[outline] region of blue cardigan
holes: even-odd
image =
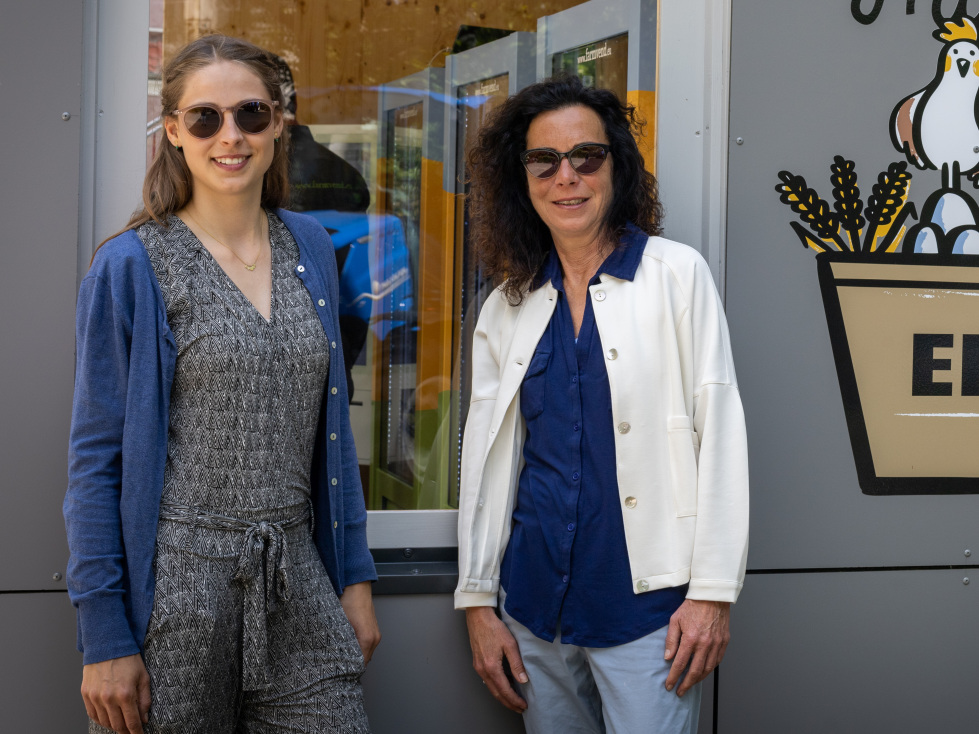
[[[153,606],[155,581],[152,567],[167,448],[169,401],[177,353],[158,282],[141,240],[131,229],[101,246],[80,287],[76,314],[76,374],[69,448],[69,480],[64,509],[70,554],[67,579],[69,596],[78,610],[78,646],[87,664],[140,652]],[[331,347],[329,376],[318,425],[311,476],[315,543],[338,596],[348,584],[377,579],[366,541],[366,515],[350,421],[338,316],[338,280],[333,246],[323,227],[312,218],[279,209],[277,213],[297,241],[301,255],[295,272],[311,295]]]

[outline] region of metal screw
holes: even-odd
[[[735,142],[736,142],[737,145],[743,145],[744,141],[744,138],[739,136],[740,137],[737,137]]]
[[[68,121],[71,117],[71,113],[66,111],[67,112],[63,112],[61,116],[64,121]]]
[[[969,557],[971,557],[971,550],[967,549],[964,552],[964,556],[968,558]]]
[[[412,557],[415,551],[411,548],[405,548],[402,552],[403,556],[407,559]]]
[[[52,578],[54,581],[59,582],[62,580],[62,573],[58,572],[54,572],[56,573],[53,573]]]
[[[964,577],[962,583],[965,585],[969,585],[970,581],[969,577]]]

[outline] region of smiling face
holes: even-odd
[[[576,249],[589,246],[601,247],[603,219],[613,196],[612,174],[613,158],[611,152],[602,167],[593,174],[581,175],[572,168],[567,158],[562,159],[558,172],[549,179],[539,179],[527,173],[529,196],[536,211],[548,228],[557,247]],[[608,144],[608,139],[599,115],[588,107],[577,105],[543,113],[534,118],[529,125],[526,142],[527,149],[550,148],[560,152],[565,152],[582,143],[593,142]]]
[[[165,123],[167,136],[171,143],[183,149],[184,157],[192,176],[194,197],[242,196],[261,200],[263,178],[273,159],[275,140],[282,134],[282,112],[276,107],[272,124],[263,132],[255,135],[243,133],[234,122],[231,109],[224,112],[221,129],[214,136],[202,140],[190,134],[181,119],[173,115],[167,117]],[[221,59],[187,76],[183,93],[178,103],[178,110],[204,103],[222,107],[232,107],[245,100],[257,99],[270,100],[270,95],[260,78],[244,64]]]

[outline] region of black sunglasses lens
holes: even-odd
[[[234,116],[237,125],[244,133],[257,134],[262,132],[268,128],[272,119],[272,108],[267,103],[259,101],[249,101],[242,104],[236,108]]]
[[[530,174],[538,178],[547,178],[553,175],[558,170],[561,158],[556,152],[547,150],[531,150],[524,154],[524,163],[526,168]]]
[[[207,106],[199,106],[187,110],[184,114],[184,122],[189,132],[196,137],[204,139],[211,137],[217,132],[221,124],[221,112],[215,108]]]
[[[580,174],[590,174],[595,172],[601,167],[605,160],[607,153],[603,147],[596,145],[584,145],[574,148],[569,155],[569,161],[572,167]]]

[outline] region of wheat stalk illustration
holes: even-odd
[[[868,224],[862,250],[866,252],[884,251],[892,253],[900,244],[898,236],[903,240],[904,222],[913,209],[905,208],[907,200],[911,175],[907,170],[907,161],[902,161],[889,164],[887,171],[879,174],[877,183],[873,187],[865,211]]]
[[[863,206],[858,185],[854,162],[837,155],[831,167],[831,182],[833,186],[832,194],[834,201],[834,207],[840,222],[841,232],[847,235],[848,241],[848,249],[855,252],[859,249],[861,233],[866,221],[862,214]]]
[[[836,250],[849,249],[839,233],[840,227],[839,220],[828,203],[818,195],[814,189],[808,187],[804,177],[795,175],[787,171],[781,171],[778,175],[782,183],[774,187],[780,194],[780,201],[790,206],[793,212],[799,214],[801,220],[808,224],[819,240],[814,239],[809,235],[802,237],[804,245],[820,252],[830,248]],[[792,227],[799,234],[801,227]]]

